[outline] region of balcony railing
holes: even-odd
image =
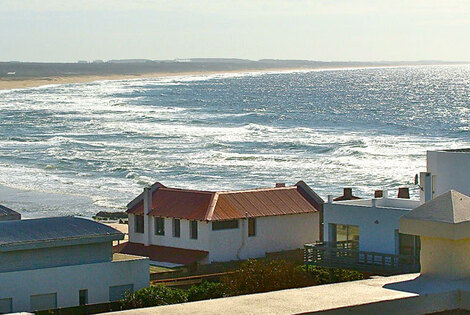
[[[420,268],[419,261],[419,256],[389,254],[373,252],[359,251],[357,242],[334,242],[336,243],[323,242],[323,243],[305,244],[305,251],[304,260],[306,265],[313,265],[326,267],[351,269],[369,273],[386,275],[408,273],[419,272]]]

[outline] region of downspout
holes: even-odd
[[[249,213],[245,212],[245,219],[243,219],[241,220],[242,224],[242,241],[240,247],[238,248],[236,256],[238,260],[241,260],[240,256],[239,256],[241,251],[245,245],[246,236],[245,229],[245,222],[249,221],[248,220],[248,214]]]

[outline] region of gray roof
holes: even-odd
[[[470,197],[454,190],[452,190],[440,195],[433,199],[407,213],[404,217],[410,219],[431,221],[449,223],[453,224],[470,221]]]
[[[399,229],[401,233],[432,237],[455,240],[466,239],[470,238],[470,197],[456,191],[452,190],[437,197],[414,209],[400,218]]]
[[[0,216],[4,216],[19,215],[19,213],[9,208],[2,205],[0,205]]]
[[[0,251],[19,250],[38,248],[84,244],[109,241],[123,239],[124,235],[120,232],[106,225],[87,219],[69,216],[67,217],[57,217],[33,219],[0,222]]]

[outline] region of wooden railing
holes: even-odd
[[[389,254],[373,252],[359,251],[357,245],[352,242],[346,242],[328,243],[305,244],[305,248],[304,261],[306,265],[313,265],[337,268],[352,269],[364,272],[380,274],[386,275],[406,273],[419,272],[420,268],[418,256]]]

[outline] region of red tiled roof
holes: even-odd
[[[218,198],[213,212],[207,220],[219,220],[238,219],[248,217],[277,216],[281,215],[307,213],[315,212],[318,210],[306,200],[298,191],[296,186],[283,187],[232,192],[222,192],[218,193]]]
[[[139,215],[143,215],[144,211],[144,204],[143,200],[141,200],[133,206],[127,210],[127,212],[132,214]]]
[[[113,247],[113,252],[117,253],[128,254],[147,257],[152,261],[161,262],[167,262],[176,264],[187,265],[200,261],[210,253],[206,251],[196,250],[153,245],[147,246],[137,243],[127,242]]]
[[[280,215],[310,213],[318,211],[316,207],[304,197],[300,191],[298,186],[290,186],[286,187],[281,187],[235,191],[224,191],[216,192],[178,189],[162,187],[154,191],[152,197],[152,210],[148,215],[163,217],[168,217],[192,220],[207,221],[214,221],[238,219],[248,217],[278,216]],[[136,214],[143,214],[143,202],[141,201],[128,210],[129,213]]]
[[[167,188],[160,188],[153,193],[152,210],[149,214],[154,216],[171,217],[192,220],[205,220],[209,207],[210,209],[211,202],[215,194],[214,192],[201,191]]]

